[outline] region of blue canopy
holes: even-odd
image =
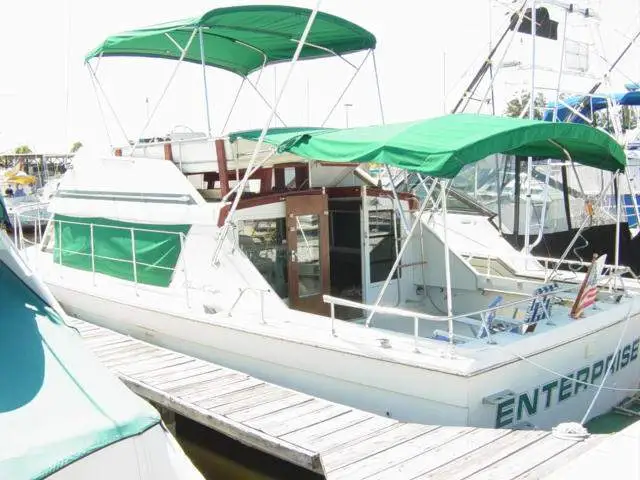
[[[576,110],[586,101],[585,106],[579,110],[581,114],[588,118],[592,118],[593,113],[599,110],[607,108],[609,100],[614,105],[619,105],[636,106],[640,105],[640,91],[631,91],[623,93],[611,93],[599,94],[588,97],[581,95],[572,96],[557,103],[557,121],[565,121],[571,116],[572,112],[566,105]],[[549,102],[545,108],[543,120],[549,121],[553,121],[554,117],[554,111],[556,107],[556,102]],[[584,119],[578,116],[574,116],[573,123],[585,123]]]

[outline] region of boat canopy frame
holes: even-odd
[[[626,155],[618,142],[607,133],[586,125],[471,114],[455,114],[410,122],[345,129],[320,129],[314,130],[270,129],[264,136],[264,142],[270,144],[276,152],[294,154],[307,161],[318,160],[325,162],[348,163],[379,163],[440,178],[453,178],[466,166],[477,162],[493,154],[501,153],[510,155],[562,159],[613,172],[626,170]],[[230,142],[237,139],[254,140],[261,136],[259,130],[230,134]]]
[[[323,123],[329,119],[369,57],[373,59],[376,83],[379,83],[375,61],[376,37],[367,30],[345,19],[329,14],[304,8],[273,5],[251,5],[213,9],[198,17],[155,25],[125,32],[107,37],[101,44],[86,55],[85,64],[89,70],[108,138],[113,147],[100,97],[104,98],[110,112],[115,119],[127,145],[132,143],[97,76],[102,57],[142,57],[175,60],[177,63],[132,149],[136,148],[175,77],[179,66],[185,62],[200,64],[202,68],[204,97],[208,138],[213,138],[205,67],[214,67],[229,71],[242,78],[228,115],[218,135],[223,135],[244,85],[248,84],[270,110],[273,106],[258,87],[264,69],[268,66],[290,61],[300,44],[299,60],[337,57],[353,69],[353,74]],[[362,61],[356,64],[344,56],[360,52],[366,52]],[[306,39],[301,38],[311,14],[316,15]],[[276,111],[275,115],[282,124],[287,125]],[[249,76],[257,71],[257,77],[254,82]]]

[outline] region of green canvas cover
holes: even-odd
[[[191,225],[157,225],[123,222],[102,218],[88,218],[72,217],[55,214],[54,219],[54,262],[61,263],[60,253],[62,249],[62,264],[69,267],[90,271],[94,268],[96,272],[123,279],[135,281],[133,262],[133,239],[135,242],[135,258],[137,282],[152,285],[166,287],[170,284],[173,273],[181,251],[180,233],[186,236]],[[91,229],[90,224],[94,225],[93,232],[94,266],[91,259]],[[134,229],[134,239],[129,229]]]
[[[293,131],[283,131],[276,129],[268,132],[264,141],[277,147],[280,152],[289,152],[306,159],[330,162],[381,163],[426,174],[435,177],[454,178],[464,166],[497,153],[548,158],[566,159],[564,148],[575,162],[609,171],[625,170],[626,157],[623,149],[611,136],[595,128],[586,125],[471,114],[457,114],[410,122],[348,129],[324,129]],[[259,139],[260,131],[235,133],[231,138]]]
[[[106,446],[141,433],[160,423],[160,417],[152,407],[128,390],[86,351],[78,335],[63,323],[57,313],[37,295],[6,265],[0,260],[0,386],[0,479],[41,479]]]
[[[4,227],[5,228],[9,228],[10,226],[10,221],[7,209],[3,198],[0,192],[0,229]]]
[[[202,27],[205,63],[244,76],[266,65],[291,60],[311,13],[309,9],[285,6],[265,6],[255,5],[214,9],[197,18],[191,18],[138,29],[111,36],[86,56],[86,60],[102,56],[124,56],[164,58],[178,60],[182,55],[176,43],[182,48],[186,46],[194,30]],[[366,30],[344,19],[322,12],[318,12],[300,55],[300,60],[340,55],[375,48],[376,42],[375,36]],[[196,34],[184,58],[186,62],[201,63],[199,34]]]

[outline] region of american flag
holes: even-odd
[[[570,312],[570,316],[575,319],[577,319],[583,316],[584,310],[595,303],[598,291],[598,284],[601,273],[605,265],[606,259],[606,255],[602,255],[601,257],[594,259],[580,287],[578,294]]]

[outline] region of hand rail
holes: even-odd
[[[414,335],[417,352],[418,334],[418,320],[427,320],[439,322],[446,322],[475,316],[528,303],[537,298],[569,292],[579,289],[579,285],[574,285],[569,287],[535,295],[529,295],[526,298],[471,312],[449,316],[433,315],[415,311],[393,307],[369,305],[329,295],[323,295],[323,301],[330,304],[331,310],[331,321],[332,335],[336,335],[334,326],[335,316],[335,305],[339,305],[359,309],[376,313],[383,313],[408,318],[414,319]],[[549,318],[545,307],[544,312],[547,319]]]
[[[231,307],[227,313],[230,318],[234,309],[240,300],[246,292],[250,290],[252,291],[256,291],[260,293],[261,311],[261,323],[266,325],[266,322],[264,318],[264,294],[270,292],[270,289],[262,289],[254,287],[245,287],[241,288],[238,296]]]
[[[91,264],[92,279],[94,287],[96,283],[96,259],[106,260],[131,264],[133,269],[133,279],[136,295],[139,295],[139,287],[138,268],[141,266],[150,268],[175,272],[175,268],[141,262],[136,256],[136,242],[135,231],[142,232],[161,233],[169,235],[177,235],[180,241],[185,291],[185,298],[188,308],[191,308],[189,292],[189,284],[187,275],[186,260],[184,252],[184,247],[185,237],[183,232],[174,232],[162,230],[130,227],[123,227],[112,225],[107,225],[92,223],[71,221],[55,219],[52,217],[49,221],[57,225],[54,235],[57,234],[58,246],[53,248],[54,260],[56,251],[59,253],[59,261],[54,263],[64,266],[63,257],[65,253],[82,256],[90,256]],[[108,228],[112,229],[129,231],[131,240],[131,259],[117,258],[104,255],[97,255],[95,251],[94,227]],[[73,224],[89,227],[90,239],[89,245],[90,249],[89,253],[75,250],[64,249],[63,245],[62,228],[63,224]],[[18,231],[23,244],[22,233],[22,226],[18,218],[19,228],[15,229],[14,235],[18,235]]]

